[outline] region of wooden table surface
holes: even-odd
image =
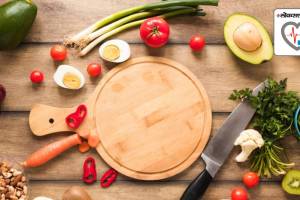
[[[155,0],[146,0],[142,1],[134,0],[127,1],[115,0],[87,0],[83,1],[73,0],[34,0],[39,8],[38,15],[30,34],[18,49],[0,53],[0,82],[7,88],[7,98],[1,107],[0,118],[0,149],[1,155],[7,155],[19,161],[23,160],[28,154],[50,142],[66,136],[61,134],[38,138],[33,136],[28,126],[28,116],[31,106],[36,103],[42,103],[55,106],[73,106],[83,101],[94,89],[100,79],[94,80],[88,79],[86,87],[79,91],[67,91],[56,86],[52,79],[56,67],[49,56],[49,49],[55,43],[60,43],[65,36],[77,32],[96,20],[119,10]],[[234,88],[253,87],[269,76],[279,79],[289,77],[289,88],[300,92],[300,62],[298,57],[275,56],[272,61],[256,66],[249,65],[235,58],[230,52],[224,43],[223,32],[223,25],[227,16],[236,11],[248,13],[255,16],[263,22],[271,34],[273,30],[273,9],[278,8],[292,8],[299,7],[300,0],[283,1],[273,0],[250,1],[246,0],[221,0],[218,8],[206,7],[207,16],[199,18],[195,17],[179,17],[175,19],[169,20],[172,33],[170,43],[161,49],[149,49],[141,42],[137,28],[116,36],[129,42],[132,49],[132,58],[146,55],[159,56],[173,59],[187,66],[199,79],[203,84],[209,95],[213,110],[213,128],[212,135],[216,132],[235,105],[227,98]],[[82,165],[85,158],[90,155],[96,158],[97,162],[98,173],[102,174],[108,167],[94,151],[82,155],[75,148],[68,151],[46,165],[36,169],[29,170],[31,198],[41,195],[48,196],[54,199],[59,200],[63,192],[72,185],[81,185],[88,190],[95,200],[109,200],[116,199],[125,200],[140,199],[159,200],[174,200],[179,198],[184,190],[190,182],[204,167],[203,163],[200,159],[184,172],[168,180],[152,182],[135,181],[121,175],[113,186],[107,189],[99,188],[99,182],[87,187],[81,182],[82,170]],[[230,199],[230,192],[233,187],[242,186],[241,177],[248,169],[248,164],[239,165],[233,160],[240,149],[236,148],[217,175],[207,191],[204,199],[210,200],[223,199]],[[264,179],[258,187],[249,191],[251,199],[263,200],[268,199],[298,199],[295,197],[286,195],[280,187],[280,176],[268,180]],[[192,54],[187,44],[191,34],[200,33],[206,36],[208,44],[203,52],[199,54]],[[96,49],[83,59],[70,55],[66,63],[79,67],[81,71],[85,71],[87,64],[91,62],[101,62]],[[300,146],[294,138],[289,138],[283,141],[288,157],[295,162],[298,169],[300,164]],[[34,68],[39,68],[45,73],[46,79],[42,85],[34,87],[27,77]]]

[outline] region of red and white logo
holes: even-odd
[[[278,55],[300,55],[300,9],[276,9],[274,12],[274,40],[275,54]]]

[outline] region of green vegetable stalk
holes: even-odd
[[[140,20],[134,21],[121,26],[110,31],[102,35],[90,43],[84,48],[80,51],[79,56],[83,56],[85,55],[97,45],[102,42],[106,39],[116,34],[128,29],[141,25],[146,19],[142,19]],[[159,16],[159,17],[164,18],[169,18],[180,15],[197,13],[197,10],[193,8],[184,8],[186,9],[182,9],[169,12]],[[205,15],[204,13],[201,14]]]
[[[253,128],[260,132],[265,142],[263,147],[253,152],[250,160],[252,169],[262,176],[271,177],[271,175],[278,175],[285,174],[287,169],[295,165],[292,163],[288,163],[285,158],[283,148],[280,144],[280,140],[285,137],[291,135],[296,135],[296,131],[293,125],[294,121],[294,113],[300,104],[300,100],[296,92],[292,91],[286,91],[287,79],[282,80],[279,82],[269,78],[263,91],[259,92],[258,96],[252,95],[252,91],[247,88],[243,90],[234,90],[229,99],[236,100],[240,100],[247,99],[256,110],[256,113],[252,122]]]
[[[105,39],[115,34],[132,27],[140,24],[149,17],[160,15],[161,16],[169,15],[173,11],[179,11],[179,13],[174,15],[175,16],[180,15],[180,10],[190,9],[194,9],[195,12],[200,12],[197,9],[199,5],[209,5],[218,6],[218,0],[167,0],[153,3],[149,3],[144,5],[138,6],[120,11],[116,13],[106,17],[98,21],[77,34],[70,38],[66,38],[64,41],[65,46],[75,48],[81,50],[80,55],[84,55],[89,52],[92,48],[101,42]],[[203,11],[198,14],[203,16]]]
[[[169,12],[178,10],[183,9],[190,8],[192,7],[187,7],[179,6],[181,7],[175,6],[177,7],[162,8],[149,11],[140,12],[136,13],[133,14],[120,19],[93,32],[83,37],[78,41],[80,42],[72,45],[80,45],[75,47],[81,49],[82,49],[88,45],[91,42],[101,36],[111,31],[113,31],[119,27],[127,23],[141,19],[150,17],[161,14],[165,12]]]

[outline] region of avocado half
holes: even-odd
[[[224,35],[225,41],[229,48],[236,56],[245,61],[252,64],[259,64],[265,61],[271,60],[271,59],[273,55],[273,47],[272,42],[268,33],[265,27],[255,18],[246,14],[240,13],[236,13],[230,16],[229,16],[225,23],[224,28]],[[246,23],[250,23],[255,26],[261,37],[261,45],[256,50],[252,51],[246,51],[240,48],[235,42],[233,37],[235,32],[241,25],[245,24]]]

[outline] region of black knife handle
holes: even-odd
[[[201,199],[205,192],[211,182],[213,178],[212,177],[206,169],[200,173],[200,175],[193,180],[185,191],[180,200],[196,200]]]

